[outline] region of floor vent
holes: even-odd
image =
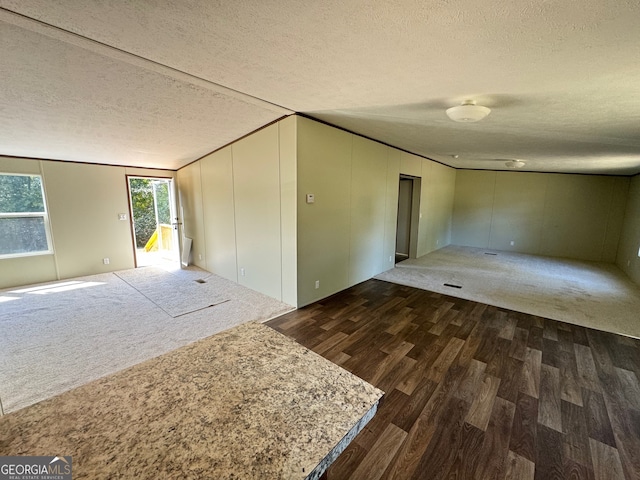
[[[201,284],[202,284],[206,283],[206,280],[202,279],[198,279],[194,281]]]
[[[486,252],[483,254],[487,255],[491,255],[496,256],[499,254],[495,253]]]
[[[462,286],[446,283],[445,283],[442,285],[449,287],[460,289],[462,288]]]

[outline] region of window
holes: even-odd
[[[0,174],[0,257],[12,257],[48,253],[52,253],[49,231],[49,225],[45,202],[41,175],[5,174]]]

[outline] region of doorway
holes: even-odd
[[[395,263],[398,263],[409,258],[415,258],[417,253],[417,236],[419,220],[419,212],[421,181],[420,177],[414,177],[405,175],[401,175],[399,181],[398,208],[396,238]]]
[[[135,255],[135,268],[154,265],[160,265],[172,268],[180,268],[179,257],[179,224],[176,212],[175,201],[174,181],[170,178],[127,176],[129,194],[130,214]]]

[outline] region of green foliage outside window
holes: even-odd
[[[36,212],[41,213],[45,213],[41,179],[39,176],[23,175],[9,175],[5,174],[0,176],[0,213],[32,213]]]
[[[41,177],[36,175],[0,174],[0,255],[17,255],[50,251],[47,237],[45,207]]]

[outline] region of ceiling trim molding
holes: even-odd
[[[459,170],[480,171],[485,172],[508,173],[512,174],[523,173],[530,173],[546,175],[562,175],[585,176],[617,177],[622,178],[631,178],[636,175],[631,174],[627,175],[623,174],[590,172],[573,172],[551,171],[528,170],[498,169],[486,169],[462,167],[450,167]]]
[[[185,83],[191,84],[262,108],[283,115],[289,115],[295,112],[284,107],[185,72],[92,39],[0,7],[0,21],[64,42],[100,55],[163,75]]]
[[[159,167],[153,167],[134,165],[111,163],[100,163],[75,160],[70,160],[30,156],[9,155],[0,153],[0,158],[34,161],[43,162],[43,161],[50,162],[60,162],[84,165],[102,166],[127,169],[135,169],[150,170],[172,172],[177,172],[178,169],[174,169]]]

